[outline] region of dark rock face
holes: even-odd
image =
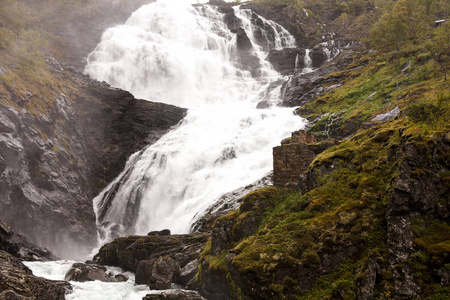
[[[413,230],[413,225],[422,222],[423,231],[435,220],[448,221],[450,213],[450,188],[442,180],[442,176],[439,174],[440,170],[449,168],[448,154],[450,149],[450,141],[443,135],[440,140],[435,140],[431,149],[420,143],[409,143],[405,141],[401,147],[397,150],[395,156],[400,157],[404,155],[404,159],[399,169],[400,173],[396,181],[393,185],[393,190],[386,214],[387,222],[387,234],[389,250],[389,262],[393,269],[394,282],[396,293],[400,299],[416,298],[420,295],[421,289],[413,277],[413,267],[411,263],[411,255],[419,250],[426,252],[429,246],[420,242],[419,232]],[[440,258],[439,250],[434,251],[436,267],[443,263],[448,262],[449,259]],[[437,274],[433,275],[445,282],[446,274]]]
[[[80,70],[84,68],[87,56],[96,46],[106,28],[125,21],[133,11],[152,0],[118,1],[101,0],[78,5],[70,14],[55,14],[54,18],[47,20],[51,33],[65,41],[64,47],[71,50],[63,53],[55,50],[58,60],[48,52],[45,58],[51,79],[63,88],[48,85],[41,95],[26,91],[24,97],[13,91],[3,95],[0,105],[0,170],[2,178],[0,185],[0,218],[14,227],[16,231],[32,239],[36,243],[50,248],[60,256],[84,257],[88,252],[79,249],[93,246],[96,238],[95,218],[91,201],[122,169],[129,156],[158,138],[183,117],[186,110],[163,104],[137,100],[129,93],[89,79],[63,64],[69,64]],[[1,72],[7,74],[8,70],[2,67]],[[61,8],[55,5],[55,11]]]
[[[241,9],[249,9],[267,19],[272,20],[276,22],[288,30],[295,38],[299,46],[306,46],[306,36],[302,28],[293,22],[292,21],[291,17],[285,17],[287,15],[289,16],[289,12],[283,10],[288,6],[286,5],[279,5],[269,10],[262,7],[256,4],[252,3],[248,3],[241,5]]]
[[[312,67],[314,68],[318,68],[322,65],[324,64],[324,63],[328,58],[322,46],[318,46],[313,48],[309,55],[312,61]]]
[[[302,69],[304,66],[304,62],[305,50],[298,48],[285,48],[287,49],[275,50],[271,50],[266,60],[268,60],[273,66],[275,70],[284,75],[292,75],[297,67]],[[297,61],[297,66],[295,65]]]
[[[64,300],[65,298],[65,294],[71,291],[71,287],[70,284],[64,281],[54,281],[34,276],[29,268],[24,265],[19,259],[4,251],[0,250],[0,299],[4,300],[21,299]]]
[[[103,246],[93,259],[98,263],[104,265],[117,266],[136,273],[136,283],[147,284],[153,289],[165,289],[170,287],[171,283],[175,283],[184,285],[188,282],[195,276],[197,266],[195,262],[199,259],[200,254],[208,238],[208,233],[194,233],[196,234],[161,236],[157,235],[145,236],[132,236],[119,238]]]
[[[82,256],[84,253],[71,253],[65,249],[78,249],[95,244],[96,235],[95,217],[93,211],[91,201],[107,183],[120,173],[129,155],[155,140],[183,118],[186,110],[159,103],[154,103],[136,99],[129,93],[92,80],[67,68],[66,73],[59,74],[66,80],[73,80],[80,90],[67,95],[58,93],[50,103],[51,108],[49,113],[32,112],[0,104],[0,118],[3,124],[0,128],[0,158],[4,163],[0,188],[0,217],[20,233],[33,239],[35,243],[51,248],[59,255]],[[17,100],[11,95],[13,101]]]
[[[10,227],[5,223],[0,220],[0,250],[3,250],[23,260],[30,261],[43,261],[56,260],[57,258],[50,250],[40,247],[28,241],[24,236],[14,233]]]
[[[240,27],[236,29],[232,29],[232,32],[236,34],[237,57],[237,61],[243,70],[247,70],[251,72],[254,77],[258,76],[258,70],[260,67],[259,59],[252,53],[253,46],[244,29]]]

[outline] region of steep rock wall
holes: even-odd
[[[62,82],[73,84],[76,88],[65,94],[56,89],[53,100],[29,93],[29,100],[12,93],[4,96],[4,102],[10,101],[16,105],[7,105],[0,103],[0,179],[0,217],[21,233],[30,238],[38,244],[51,248],[60,256],[83,255],[87,253],[69,253],[67,249],[76,252],[84,247],[94,245],[96,238],[95,218],[91,201],[111,179],[118,175],[130,155],[156,139],[168,129],[184,117],[185,109],[159,103],[154,103],[136,99],[129,93],[92,80],[74,71],[61,67],[64,71],[59,70],[59,78]],[[48,108],[38,111],[27,110],[31,102],[37,104],[47,101]]]

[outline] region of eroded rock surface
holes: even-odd
[[[21,260],[2,250],[0,250],[0,299],[4,300],[23,299],[61,300],[65,300],[65,294],[71,291],[71,287],[70,284],[64,281],[54,281],[34,276],[29,268],[24,265]]]

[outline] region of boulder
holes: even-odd
[[[161,293],[157,294],[149,294],[144,297],[143,296],[143,300],[196,300],[200,300],[204,299],[198,293],[194,291],[184,290],[173,290],[169,291],[165,291]]]
[[[128,277],[122,274],[117,275],[113,276],[107,273],[106,267],[100,265],[94,264],[78,263],[74,263],[65,276],[65,281],[76,281],[81,282],[94,281],[96,280],[104,282],[110,282],[127,281]]]
[[[179,263],[174,260],[169,256],[161,257],[151,260],[143,260],[139,262],[136,272],[136,276],[135,278],[136,284],[148,284],[151,289],[161,290],[166,289],[170,289],[171,285],[174,280],[174,278],[180,274],[180,268]]]

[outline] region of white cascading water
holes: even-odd
[[[149,231],[167,228],[176,233],[188,233],[195,216],[199,216],[223,194],[256,181],[272,170],[272,148],[293,131],[304,127],[304,120],[293,114],[292,109],[278,107],[281,85],[284,79],[264,60],[268,53],[254,38],[250,13],[235,6],[235,13],[253,44],[252,55],[258,58],[260,77],[252,78],[250,70],[242,68],[237,58],[236,35],[224,24],[224,16],[211,6],[193,6],[185,1],[159,0],[136,11],[124,25],[108,29],[104,34],[101,42],[89,58],[85,72],[94,78],[108,82],[113,86],[130,91],[138,98],[168,103],[188,108],[187,116],[179,125],[159,140],[131,157],[121,175],[93,200],[98,224],[103,229],[102,242],[109,240],[112,232],[119,235],[132,234],[145,234]],[[280,26],[261,18],[275,32],[270,48],[295,47],[295,39]],[[255,108],[260,100],[273,105],[263,110]]]
[[[310,73],[314,71],[312,67],[312,60],[310,56],[310,49],[305,49],[304,63],[304,67],[302,71],[303,74]]]

